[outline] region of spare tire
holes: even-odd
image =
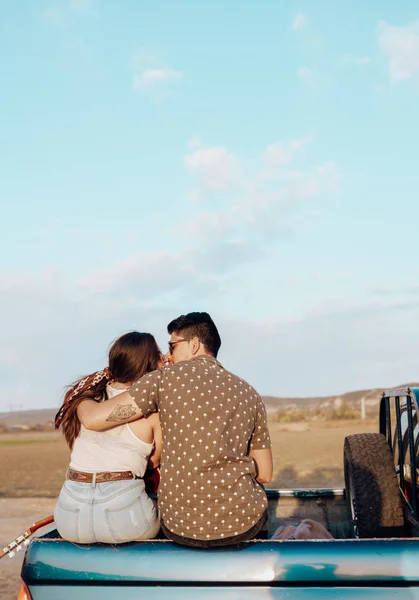
[[[393,456],[385,437],[381,434],[367,433],[351,435],[345,438],[344,447],[344,468],[347,504],[351,527],[354,537],[365,538],[404,537],[404,520],[402,499],[393,460]]]

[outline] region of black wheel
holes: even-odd
[[[366,434],[355,434],[345,438],[344,449],[344,466],[346,493],[349,517],[352,529],[353,535],[360,538],[389,537],[404,537],[404,521],[402,500],[392,454],[385,437],[380,434],[368,433]]]

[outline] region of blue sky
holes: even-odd
[[[214,0],[210,1],[19,0],[3,8],[0,29],[2,110],[0,114],[0,198],[2,217],[0,289],[0,409],[58,406],[65,384],[104,365],[109,342],[128,329],[151,331],[165,350],[167,341],[166,326],[171,319],[190,310],[208,310],[216,320],[222,336],[221,363],[250,381],[262,394],[299,396],[335,394],[371,386],[389,386],[419,379],[419,272],[417,242],[419,165],[418,156],[419,110],[419,4],[408,0],[399,6],[388,0],[364,2]]]

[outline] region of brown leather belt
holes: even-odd
[[[104,472],[90,473],[77,471],[72,469],[67,469],[67,479],[80,482],[87,483],[92,483],[94,480],[96,483],[100,483],[112,481],[124,480],[137,479],[134,473],[130,471],[110,472]]]

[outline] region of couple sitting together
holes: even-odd
[[[108,367],[76,382],[68,390],[56,418],[56,427],[61,427],[72,452],[70,465],[54,513],[57,528],[62,538],[79,543],[118,543],[155,538],[161,528],[166,537],[180,544],[204,548],[233,544],[256,537],[267,519],[267,497],[261,484],[270,482],[272,475],[272,460],[265,408],[259,395],[248,383],[223,368],[216,358],[222,341],[216,327],[208,313],[190,313],[174,320],[167,326],[170,336],[168,356],[163,356],[153,336],[147,333],[127,333],[114,342],[110,350]],[[158,494],[158,506],[146,491],[147,472],[161,466],[161,478]]]

